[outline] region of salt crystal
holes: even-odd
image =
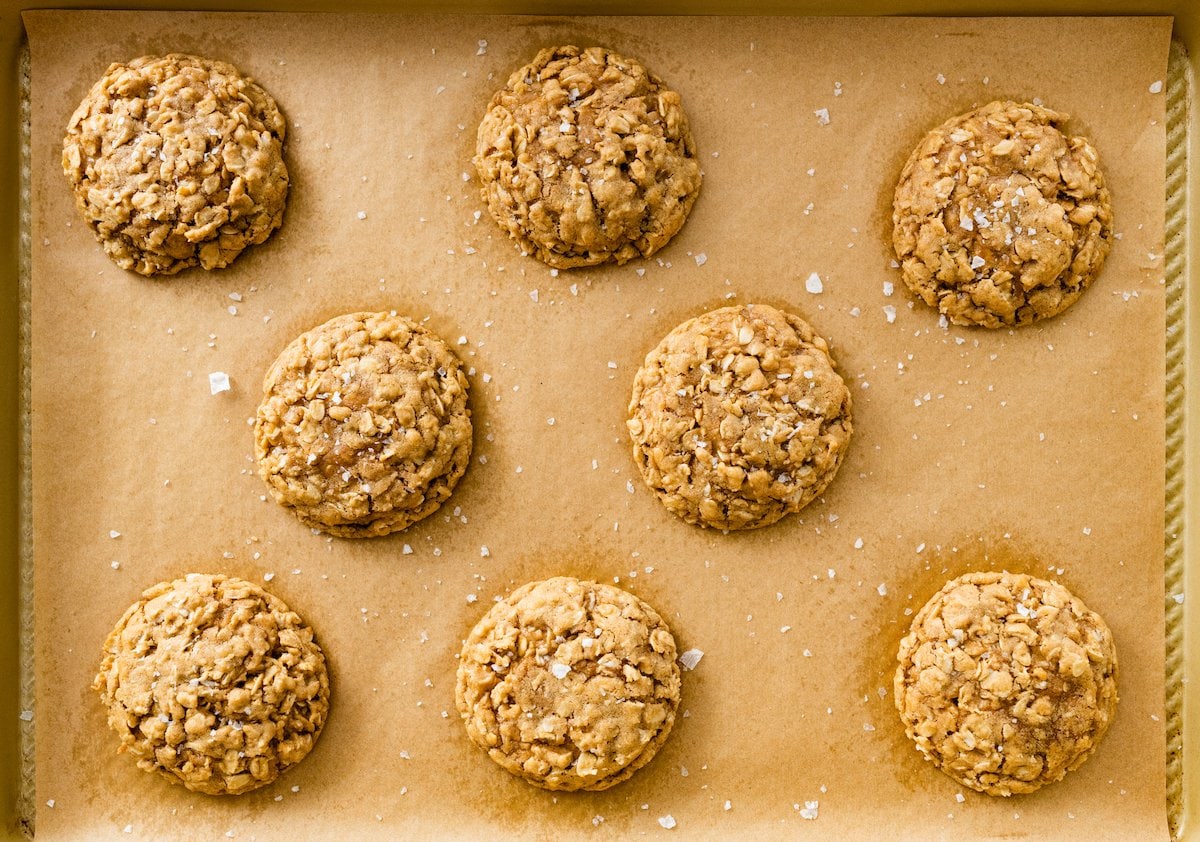
[[[366,212],[361,210],[357,212],[357,218],[360,220],[366,220],[367,216]]]
[[[121,537],[121,532],[114,530],[110,530],[109,535],[111,539],[115,539]]]
[[[560,663],[551,663],[550,670],[555,677],[560,680],[564,679],[572,671],[568,665]]]
[[[536,288],[529,292],[529,296],[532,301],[536,303],[538,299],[539,294]]]
[[[704,654],[702,650],[693,648],[681,653],[678,660],[684,670],[689,671],[694,670],[701,660]]]
[[[1153,94],[1159,94],[1163,89],[1163,83],[1161,80],[1157,80],[1149,86],[1149,92]]]
[[[659,818],[658,823],[665,829],[673,829],[677,824],[676,820],[670,814]]]
[[[888,324],[894,323],[896,318],[896,308],[892,305],[889,304],[882,307]]]
[[[226,372],[216,371],[209,374],[210,393],[213,395],[231,390],[230,380]]]
[[[707,261],[707,257],[705,253],[699,253],[695,255],[694,259],[697,266],[703,266]]]
[[[880,583],[877,588],[877,591],[881,597],[886,596],[888,592],[887,588],[885,583]]]
[[[882,285],[882,290],[884,295],[889,297],[893,295],[894,291],[894,284],[889,281],[884,281]]]
[[[830,122],[830,118],[828,109],[824,108],[814,110],[814,114],[816,115],[819,125],[828,125]]]
[[[805,285],[807,291],[812,294],[818,294],[822,293],[824,288],[822,280],[816,272],[812,272],[806,280]]]
[[[808,801],[806,799],[804,808],[799,811],[802,819],[809,820],[815,820],[818,818],[819,804],[818,800]]]
[[[490,557],[490,551],[487,545],[481,545],[480,550],[480,556],[485,558]]]

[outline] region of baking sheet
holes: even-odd
[[[1165,836],[1162,700],[1163,346],[1163,98],[1148,88],[1164,77],[1170,19],[926,20],[433,18],[89,13],[27,13],[33,72],[33,450],[39,835],[239,837],[477,833],[547,836],[657,832],[668,814],[684,832],[717,836],[745,829],[842,837],[885,826],[899,838],[988,833],[1084,838]],[[1062,318],[1013,333],[939,328],[935,313],[881,287],[898,280],[888,247],[890,189],[912,144],[946,116],[1000,96],[1035,97],[1071,114],[1104,156],[1120,235],[1098,284]],[[89,685],[104,634],[143,587],[193,568],[260,578],[314,624],[331,660],[336,695],[329,725],[313,755],[274,787],[232,802],[164,786],[119,756]],[[222,273],[149,281],[113,268],[75,214],[57,159],[66,117],[110,61],[177,48],[230,60],[260,80],[287,112],[293,190],[283,230]],[[772,528],[744,536],[702,532],[672,519],[637,479],[622,426],[632,376],[643,354],[678,321],[715,305],[765,300],[802,314],[830,339],[856,398],[856,438],[840,476],[820,503]],[[472,365],[477,458],[446,510],[399,536],[361,544],[314,536],[268,500],[252,468],[250,427],[262,372],[291,336],[341,311],[392,307],[429,321]],[[1000,801],[961,791],[908,747],[886,692],[905,616],[957,572],[995,565],[1061,577],[1113,626],[1123,667],[1119,716],[1096,757],[1062,783],[1031,797]],[[519,255],[481,211],[469,164],[474,128],[493,89],[543,44],[603,43],[641,59],[682,93],[705,162],[706,186],[687,226],[656,261],[557,274]],[[508,778],[467,742],[453,707],[453,664],[461,638],[492,597],[528,580],[563,572],[619,580],[665,613],[682,645],[707,653],[684,683],[684,717],[656,761],[609,793],[553,796]],[[229,371],[233,392],[210,396],[207,373]],[[1090,45],[1064,68],[1061,44]],[[812,270],[826,281],[821,296],[803,291]]]

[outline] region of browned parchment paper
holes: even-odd
[[[1169,19],[585,19],[42,12],[25,15],[32,49],[33,486],[36,611],[38,835],[47,838],[305,839],[448,836],[541,838],[657,836],[667,815],[688,838],[754,834],[811,838],[1165,838],[1163,703],[1163,95]],[[1096,143],[1112,186],[1119,239],[1097,284],[1063,317],[1015,332],[943,328],[933,310],[912,304],[890,262],[890,193],[905,157],[922,134],[948,116],[997,97],[1042,98]],[[115,269],[77,218],[58,159],[70,112],[110,61],[175,49],[226,59],[257,77],[287,112],[293,188],[283,229],[227,270],[152,281]],[[172,787],[119,756],[90,683],[107,630],[144,587],[191,570],[223,571],[263,581],[314,625],[333,666],[334,710],[315,752],[275,786],[238,799],[219,800]],[[829,338],[856,400],[856,438],[840,475],[822,500],[773,528],[723,536],[672,518],[637,478],[623,425],[632,377],[643,355],[676,323],[713,306],[759,300],[799,312]],[[428,321],[470,365],[477,448],[468,474],[442,512],[396,537],[356,542],[314,535],[268,499],[252,465],[250,425],[265,367],[295,334],[343,311],[390,307]],[[603,43],[642,60],[682,93],[706,167],[703,193],[682,233],[657,258],[616,268],[555,273],[518,253],[484,214],[469,163],[475,127],[494,88],[541,46],[556,42]],[[1096,755],[1079,772],[1033,796],[999,800],[965,791],[919,758],[904,738],[890,695],[894,650],[911,614],[951,575],[1000,566],[1060,578],[1109,620],[1122,665],[1119,717]],[[602,794],[553,795],[510,778],[467,741],[452,702],[459,641],[495,596],[531,579],[563,573],[621,582],[664,612],[682,645],[706,653],[685,679],[681,720],[658,758],[629,782]],[[228,372],[233,391],[210,395],[211,371]],[[824,279],[823,294],[804,291],[810,272]]]

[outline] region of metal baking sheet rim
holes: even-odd
[[[1168,819],[1173,839],[1200,839],[1191,819],[1199,806],[1200,793],[1184,784],[1200,774],[1200,754],[1194,736],[1200,728],[1200,682],[1189,687],[1186,679],[1200,667],[1200,641],[1200,624],[1188,621],[1185,593],[1200,573],[1186,563],[1189,556],[1188,525],[1195,518],[1187,502],[1200,455],[1200,430],[1191,430],[1200,412],[1189,413],[1186,387],[1190,354],[1200,353],[1189,340],[1189,305],[1200,302],[1200,284],[1188,285],[1190,252],[1189,192],[1200,189],[1193,181],[1189,164],[1198,133],[1191,127],[1195,66],[1176,29],[1169,57],[1167,87],[1167,152],[1165,240],[1166,272],[1166,431],[1165,572],[1167,784]],[[17,126],[19,197],[19,226],[16,274],[19,333],[17,338],[19,418],[5,421],[5,431],[19,440],[17,474],[6,478],[18,511],[15,558],[4,559],[0,589],[17,588],[17,639],[0,643],[16,649],[17,709],[0,712],[17,723],[15,744],[7,730],[0,730],[0,761],[16,778],[15,798],[0,806],[0,839],[32,838],[36,828],[36,798],[33,773],[35,734],[31,713],[34,699],[33,672],[32,557],[29,455],[29,310],[30,306],[29,85],[28,47],[22,36],[16,82],[20,89]]]

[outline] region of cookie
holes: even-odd
[[[833,479],[843,459],[852,434],[851,395],[828,352],[828,345],[803,319],[766,305],[747,305],[709,311],[676,327],[649,353],[635,378],[627,425],[635,459],[644,480],[669,510],[691,524],[728,530],[764,527],[809,504]]]
[[[215,795],[244,793],[266,785],[310,753],[325,723],[331,699],[325,657],[310,628],[280,600],[247,581],[220,575],[189,574],[184,578],[158,584],[144,592],[121,618],[104,643],[103,660],[93,685],[108,710],[108,723],[121,737],[121,750],[134,755],[138,766],[194,791]]]
[[[1061,129],[1068,116],[1036,105],[999,100],[949,120],[925,136],[907,161],[895,191],[893,211],[893,243],[907,287],[955,324],[994,328],[1024,324],[1057,315],[1076,301],[1101,270],[1113,239],[1111,199],[1095,150],[1084,136],[1066,136]]]
[[[552,790],[603,790],[622,782],[650,761],[672,730],[680,695],[680,676],[675,641],[665,621],[644,601],[617,587],[566,577],[558,577],[525,585],[492,606],[463,643],[457,674],[456,701],[470,739],[506,770],[538,786]]]
[[[171,54],[112,64],[70,117],[62,153],[63,169],[73,189],[77,207],[110,257],[121,267],[146,275],[170,275],[192,266],[214,269],[228,266],[248,245],[262,243],[281,225],[289,182],[282,152],[287,123],[268,92],[227,63],[183,54]]]
[[[644,67],[605,48],[564,46],[541,50],[531,63],[513,72],[506,86],[495,94],[478,130],[474,162],[490,214],[525,252],[556,268],[589,266],[611,261],[621,264],[639,256],[650,256],[665,245],[684,223],[701,187],[701,170],[681,98]]]
[[[950,581],[915,616],[909,634],[901,641],[894,683],[895,701],[906,731],[921,753],[950,777],[968,787],[992,795],[1030,793],[1078,768],[1092,753],[1112,722],[1117,702],[1117,659],[1111,632],[1100,617],[1061,585],[1022,574],[977,572]]]
[[[436,334],[395,312],[361,313],[341,315],[299,336],[285,348],[266,373],[254,428],[255,455],[260,473],[275,499],[310,527],[343,538],[379,536],[402,530],[434,512],[450,495],[468,464],[473,443],[467,379],[457,356]]]

